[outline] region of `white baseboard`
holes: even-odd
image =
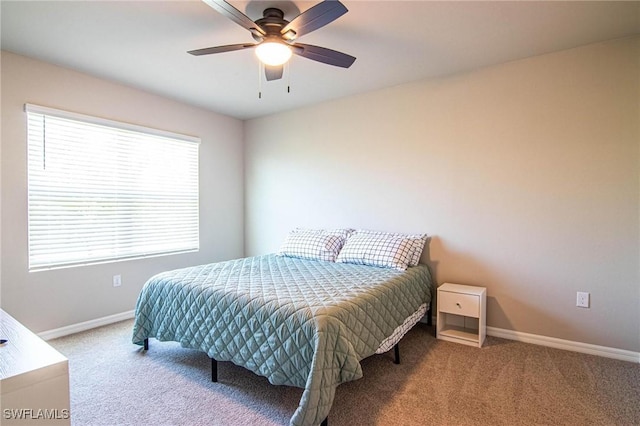
[[[38,336],[45,340],[48,340],[69,335],[80,332],[114,323],[133,318],[134,318],[135,310],[129,311],[100,318],[55,329],[38,333]]]
[[[572,341],[556,338],[487,326],[487,335],[532,344],[583,353],[632,362],[636,363],[640,363],[640,352],[636,352],[620,349]],[[38,334],[43,340],[48,340],[72,334],[129,319],[134,318],[134,310],[129,311],[100,318],[64,327],[43,332]],[[421,322],[426,322],[426,317],[423,317]],[[436,318],[432,318],[434,326]]]
[[[640,363],[640,352],[636,352],[620,349],[566,340],[550,337],[520,332],[487,326],[487,335],[517,341],[549,347],[583,353],[626,361]]]

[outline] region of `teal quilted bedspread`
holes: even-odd
[[[203,351],[218,361],[230,361],[267,378],[272,384],[294,386],[304,389],[299,406],[290,420],[291,425],[317,425],[329,414],[337,385],[362,377],[361,360],[375,353],[382,341],[422,304],[431,302],[432,282],[428,267],[420,265],[403,272],[391,269],[281,257],[272,254],[192,267],[161,273],[151,278],[142,289],[137,302],[132,341],[139,345],[147,338],[180,342],[181,346]]]

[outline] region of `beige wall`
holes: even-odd
[[[6,52],[1,52],[2,138],[1,180],[2,184],[2,240],[1,307],[36,333],[132,310],[141,287],[151,275],[164,270],[243,256],[243,122],[83,74]],[[195,253],[31,273],[27,272],[26,124],[23,106],[26,102],[200,137],[200,251]],[[122,287],[112,287],[112,276],[116,274],[122,274]]]
[[[439,284],[447,281],[488,286],[488,326],[634,351],[640,351],[640,299],[639,168],[640,38],[597,44],[510,63],[442,79],[410,84],[249,121],[245,125],[245,254],[252,255],[275,251],[289,229],[296,226],[369,228],[390,231],[427,232],[433,237],[423,259],[432,266]],[[575,307],[576,291],[591,292],[591,309]]]
[[[349,226],[393,231],[428,232],[433,237],[423,258],[434,270],[438,283],[449,281],[488,286],[489,296],[488,324],[495,327],[636,351],[640,351],[640,38],[593,45],[511,63],[456,76],[397,87],[246,122],[243,148],[243,122],[110,82],[2,51],[0,178],[2,186],[1,306],[36,332],[132,310],[141,286],[150,275],[166,269],[243,256],[243,231],[246,256],[275,251],[289,228],[296,226]],[[201,191],[201,249],[199,253],[32,273],[27,273],[25,125],[23,107],[28,102],[201,137],[200,179]],[[575,308],[575,291],[591,292],[591,309]],[[112,275],[122,273],[123,287],[112,288]]]

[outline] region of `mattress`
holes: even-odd
[[[421,265],[402,271],[367,266],[298,259],[270,254],[180,269],[159,274],[151,278],[142,289],[137,302],[132,341],[138,344],[151,337],[164,341],[175,341],[186,347],[203,351],[218,361],[230,361],[267,378],[272,384],[296,386],[304,389],[299,406],[289,422],[293,425],[317,425],[329,414],[337,385],[362,377],[361,360],[375,353],[407,320],[431,300],[432,282],[428,267]]]

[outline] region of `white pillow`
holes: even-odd
[[[335,262],[358,264],[406,270],[413,255],[413,243],[410,239],[402,237],[391,237],[372,234],[360,233],[357,232],[348,238],[337,258]]]
[[[363,234],[391,238],[405,238],[410,241],[412,253],[408,266],[418,266],[428,235],[426,234],[411,234],[393,233],[368,230],[357,230],[352,232],[354,234]]]
[[[279,256],[295,257],[299,258],[335,262],[338,255],[346,239],[347,234],[340,232],[332,233],[328,231],[321,230],[299,229],[295,229],[288,234],[278,253]]]

